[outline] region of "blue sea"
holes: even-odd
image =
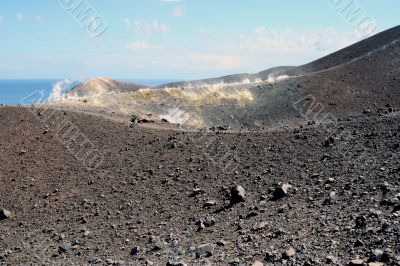
[[[28,104],[38,100],[38,95],[46,101],[56,83],[61,81],[64,79],[0,79],[0,104],[11,105]],[[144,85],[152,87],[160,85],[171,82],[178,81],[175,79],[122,79],[125,81]],[[76,86],[80,82],[74,82],[65,87],[63,87],[63,91],[65,91],[72,87]]]

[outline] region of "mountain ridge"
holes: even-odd
[[[262,71],[257,74],[247,74],[231,75],[218,78],[172,83],[153,88],[131,87],[127,94],[122,94],[120,89],[104,90],[107,95],[101,96],[79,108],[102,108],[109,112],[118,112],[142,115],[152,114],[156,119],[166,119],[174,123],[184,124],[189,123],[205,127],[228,125],[234,128],[268,126],[279,124],[301,123],[305,121],[321,121],[321,117],[329,115],[336,118],[345,117],[349,115],[361,115],[366,111],[379,112],[388,106],[398,108],[400,101],[400,47],[399,43],[400,27],[397,26],[322,58],[298,67],[278,67]],[[119,84],[107,80],[106,84]],[[64,104],[76,104],[70,101]]]
[[[270,78],[275,78],[281,76],[300,76],[327,70],[359,59],[379,49],[393,40],[393,35],[400,37],[400,26],[396,26],[356,43],[316,60],[299,66],[279,66],[266,69],[254,74],[243,73],[227,75],[219,77],[185,81],[172,82],[153,87],[146,86],[152,88],[180,87],[197,86],[217,84],[225,84],[240,83],[246,81],[251,82],[266,81]],[[137,90],[137,89],[147,87],[142,85],[126,82],[122,82],[114,80],[108,79],[108,83],[112,83],[116,93],[121,92],[128,92]],[[83,95],[82,91],[86,81],[85,82],[71,89],[72,93],[67,93],[68,96],[75,92],[79,95]],[[113,90],[104,89],[104,91],[113,92]]]

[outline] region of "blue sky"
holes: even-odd
[[[172,78],[185,79],[209,77],[241,72],[256,72],[279,65],[299,65],[318,58],[360,40],[371,33],[363,34],[374,25],[375,33],[398,25],[399,0],[307,0],[303,1],[231,0],[43,0],[39,1],[17,0],[1,0],[0,5],[0,78],[61,78],[80,79],[96,76],[105,76],[113,78]],[[83,20],[76,14],[89,9],[87,19]],[[351,16],[355,11],[359,12],[357,17]],[[74,3],[83,9],[74,9]],[[348,3],[348,10],[343,9]]]

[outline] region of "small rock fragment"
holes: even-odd
[[[209,244],[204,244],[197,247],[194,253],[195,253],[197,258],[201,257],[202,255],[211,256],[212,256],[213,253],[215,248],[215,245],[213,244],[207,243]]]
[[[268,222],[264,222],[266,221],[262,222],[258,224],[256,224],[253,228],[254,231],[256,231],[264,229],[268,226]]]
[[[267,251],[264,258],[264,261],[269,262],[270,262],[274,261],[277,257],[277,256],[276,252],[271,252]]]
[[[326,262],[329,264],[336,264],[338,260],[337,257],[336,257],[329,255],[327,256],[326,257]]]
[[[203,206],[204,208],[208,208],[216,205],[216,201],[214,200],[208,200]]]
[[[361,259],[354,259],[350,261],[349,266],[361,266],[365,265],[363,260]]]
[[[162,249],[163,249],[164,245],[164,244],[159,237],[153,236],[151,236],[149,240],[149,242],[151,245],[151,250],[154,251],[158,251]]]
[[[198,231],[199,231],[207,227],[211,227],[211,226],[215,225],[216,222],[214,218],[212,217],[207,217],[209,218],[199,220],[196,224],[199,225]]]
[[[250,211],[246,217],[248,219],[256,216],[260,213],[260,209],[257,207],[254,208]]]
[[[356,228],[365,228],[367,225],[367,220],[365,216],[360,215],[356,217]]]
[[[212,217],[210,217],[202,221],[203,223],[206,227],[210,227],[214,225],[215,225],[216,222],[214,218]]]
[[[373,209],[370,209],[370,216],[373,216],[377,218],[382,214],[382,211]]]
[[[224,240],[222,239],[218,241],[215,243],[219,246],[226,246],[227,244],[228,243]]]
[[[280,199],[288,195],[288,191],[291,187],[292,186],[288,183],[282,183],[284,184],[280,184],[275,190],[273,194],[274,199]]]
[[[368,266],[384,266],[384,263],[376,262],[372,262],[368,263]]]
[[[330,183],[334,183],[335,181],[335,179],[333,178],[328,178],[328,181],[326,182]]]
[[[365,245],[363,241],[359,239],[358,238],[354,245],[356,247],[360,247]]]
[[[187,264],[182,262],[178,262],[170,261],[168,262],[167,262],[166,266],[187,266]]]
[[[11,218],[12,215],[11,212],[5,209],[0,209],[0,220],[2,220],[6,219]]]
[[[194,188],[189,196],[190,197],[195,197],[205,192],[203,191],[205,190],[203,190],[199,188],[195,188],[195,190]]]
[[[132,256],[136,256],[139,252],[140,248],[139,250],[139,247],[133,247],[130,252],[131,257]]]
[[[285,259],[289,259],[289,258],[294,256],[296,253],[295,249],[291,247],[283,253],[282,257]]]
[[[376,249],[372,251],[370,256],[369,257],[369,261],[372,262],[377,262],[381,261],[381,259],[384,253],[382,250]]]
[[[331,146],[335,143],[335,139],[331,136],[326,139],[325,140],[323,144],[323,146],[327,147]]]
[[[364,114],[370,114],[371,113],[371,109],[369,108],[365,108],[363,111]]]
[[[289,210],[289,205],[287,204],[285,204],[283,205],[278,208],[278,213],[283,213]]]
[[[66,243],[68,244],[65,244],[59,247],[59,253],[65,253],[71,250],[72,249],[72,245],[70,243]]]
[[[239,185],[237,185],[231,189],[231,193],[230,200],[231,204],[234,204],[239,203],[245,201],[245,191],[243,187]]]

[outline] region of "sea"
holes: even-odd
[[[58,84],[62,84],[65,86],[61,89],[64,92],[80,83],[80,81],[71,82],[62,82],[66,79],[0,79],[0,104],[9,105],[23,105],[32,103],[38,100],[38,94],[43,102],[49,97],[54,87]],[[177,79],[118,79],[121,81],[125,81],[152,87],[160,85],[167,83],[178,81]]]

